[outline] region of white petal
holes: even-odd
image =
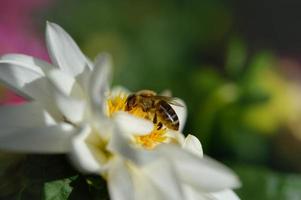
[[[220,200],[239,200],[240,198],[231,190],[224,190],[222,191],[209,194],[213,197],[215,198],[213,199]]]
[[[1,128],[0,135],[4,135],[12,133],[16,131],[21,131],[28,128],[38,127],[42,127],[48,125],[54,125],[55,123],[53,119],[39,104],[35,102],[30,102],[32,103],[27,103],[19,105],[9,106],[4,106],[0,107],[0,126]]]
[[[114,159],[110,164],[110,166],[108,176],[108,185],[110,196],[112,200],[134,200],[134,190],[132,181],[128,166],[127,166],[123,160],[119,159]]]
[[[58,108],[67,120],[73,123],[78,123],[82,121],[84,117],[86,105],[84,101],[78,100],[67,96],[57,91],[55,92],[54,93],[55,99],[57,103]]]
[[[183,192],[180,185],[177,175],[171,163],[169,162],[165,159],[162,158],[148,164],[142,169],[144,174],[146,175],[148,179],[152,182],[153,186],[157,188],[157,190],[161,192],[161,196],[163,196],[163,200],[164,199],[183,200]],[[141,188],[137,188],[138,190]]]
[[[68,151],[70,138],[75,130],[70,126],[66,124],[58,125],[44,127],[37,127],[33,128],[21,129],[12,133],[0,136],[0,149],[5,150],[20,152],[27,153],[65,153]]]
[[[139,199],[148,200],[164,200],[169,199],[178,200],[183,199],[181,189],[176,178],[173,173],[172,169],[168,163],[161,160],[157,160],[147,165],[147,169],[145,168],[143,169],[134,165],[130,165],[131,172],[134,185],[135,200],[141,200]]]
[[[51,70],[47,75],[47,76],[52,84],[51,92],[53,93],[54,99],[59,109],[66,118],[70,121],[74,123],[77,123],[83,120],[86,105],[80,86],[76,84],[74,78],[58,70]]]
[[[134,183],[134,189],[135,187],[134,194],[134,199],[137,200],[143,199],[144,200],[166,200],[165,196],[162,193],[150,179],[138,169],[134,170],[136,171],[132,171],[132,179]]]
[[[185,196],[185,200],[239,200],[239,197],[231,190],[223,190],[218,192],[210,193],[205,193],[201,191],[196,190],[187,185],[184,185],[183,188],[184,188]]]
[[[56,119],[60,117],[56,107],[52,102],[52,98],[48,91],[49,87],[47,79],[44,77],[46,71],[50,70],[53,67],[47,63],[37,59],[28,56],[16,54],[8,54],[10,55],[5,55],[0,58],[0,80],[6,84],[6,85],[14,90],[19,94],[24,97],[28,99],[33,99],[39,101]]]
[[[74,77],[82,73],[85,69],[85,67],[93,67],[88,60],[83,54],[77,45],[67,32],[64,31],[61,27],[56,24],[49,22],[47,22],[46,34],[46,38],[47,46],[51,59],[54,65],[58,66],[65,72],[69,74]]]
[[[106,98],[105,97],[106,93],[109,89],[110,84],[112,63],[111,62],[111,57],[107,54],[100,54],[97,58],[95,63],[95,67],[93,71],[91,78],[90,76],[89,91],[89,95],[91,99],[91,103],[94,108],[92,109],[97,112],[98,112],[99,115],[104,115],[105,113]]]
[[[125,158],[131,160],[137,160],[135,150],[130,146],[130,142],[129,138],[126,138],[126,137],[121,131],[118,127],[112,127],[113,129],[111,138],[107,147],[107,149],[113,153],[119,154],[123,156]]]
[[[185,135],[184,137],[183,133],[176,131],[168,129],[166,133],[167,139],[164,143],[169,144],[176,144],[183,145],[185,141]]]
[[[108,150],[123,157],[126,159],[131,161],[137,165],[144,165],[152,161],[157,158],[156,152],[149,151],[135,147],[132,143],[132,141],[127,137],[125,135],[118,127],[112,127],[115,129],[112,131],[112,135],[111,138],[107,147]]]
[[[194,190],[194,189],[187,185],[183,185],[183,187],[185,195],[185,200],[214,200],[216,199],[209,194],[207,193],[204,193],[201,191]]]
[[[86,141],[91,133],[91,128],[88,126],[84,126],[83,128],[82,126],[80,133],[73,138],[71,142],[70,153],[70,158],[74,165],[79,170],[85,173],[91,173],[100,174],[104,168],[102,161],[103,161],[103,156],[101,150],[97,152],[93,152],[93,151],[98,149],[91,149]]]
[[[183,105],[183,107],[179,106],[171,105],[172,107],[175,111],[179,119],[179,131],[182,132],[184,128],[186,122],[187,114],[187,109],[186,105],[184,101],[180,99],[176,99],[175,101],[181,105]]]
[[[189,134],[185,139],[183,146],[183,148],[191,152],[200,157],[203,157],[203,153],[202,146],[200,142],[197,137],[193,136],[194,135]]]
[[[198,190],[206,192],[214,192],[229,188],[235,188],[240,186],[240,183],[236,175],[229,169],[225,166],[207,157],[201,158],[174,145],[159,145],[156,150],[163,154],[173,162],[182,181],[185,183]]]
[[[19,94],[29,99],[32,99],[36,97],[36,90],[40,90],[40,84],[35,84],[41,79],[45,76],[43,71],[37,63],[42,65],[46,64],[41,61],[31,57],[15,54],[8,54],[10,55],[5,55],[0,58],[0,78],[2,82],[14,90]]]
[[[49,70],[54,68],[54,66],[47,62],[27,55],[21,54],[4,54],[6,55],[2,55],[0,58],[1,63],[6,63],[6,64],[19,66],[30,69],[34,71],[41,72],[46,72]]]
[[[76,81],[75,80],[73,77],[59,70],[52,70],[48,72],[50,73],[45,74],[47,75],[47,76],[50,80],[53,85],[64,94],[70,96],[71,96],[71,94],[74,89]]]
[[[114,114],[113,118],[118,125],[122,132],[129,136],[140,135],[145,135],[149,133],[153,130],[153,123],[148,120],[136,117],[125,112],[119,112],[115,114]]]
[[[76,78],[75,78],[77,82],[81,87],[85,93],[86,96],[89,96],[89,85],[90,77],[91,77],[93,73],[93,69],[92,72],[87,66],[82,73],[76,76]]]

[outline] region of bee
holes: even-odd
[[[125,110],[127,111],[131,111],[133,109],[138,107],[142,109],[142,111],[147,113],[151,115],[153,118],[153,123],[158,125],[157,129],[161,129],[163,125],[170,129],[174,130],[178,130],[179,128],[179,120],[177,115],[175,111],[172,107],[171,105],[179,106],[183,107],[184,106],[176,102],[174,98],[166,96],[162,96],[158,95],[153,91],[149,90],[142,90],[128,96],[126,100],[126,106]]]

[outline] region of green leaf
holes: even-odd
[[[109,196],[106,183],[100,176],[90,176],[82,177],[84,176],[79,176],[70,184],[73,188],[73,189],[68,199],[69,200],[83,200],[81,199],[90,200],[110,200]]]
[[[75,176],[77,173],[70,165],[65,156],[61,155],[17,155],[19,154],[14,155],[1,153],[0,156],[0,161],[4,161],[0,165],[0,199],[26,200],[29,199],[43,199],[45,190],[44,185],[46,188],[46,193],[50,187],[51,188],[53,184],[66,184],[63,180],[67,180],[71,177]]]
[[[289,174],[273,172],[268,169],[259,167],[241,166],[237,166],[233,168],[237,173],[241,179],[243,184],[243,187],[237,191],[238,195],[243,199],[269,200],[301,200],[301,174]]]
[[[72,180],[70,177],[69,179],[65,179],[56,181],[49,182],[44,184],[44,192],[43,196],[44,200],[64,200],[68,199],[69,195],[71,194],[72,188],[70,185],[70,184]]]

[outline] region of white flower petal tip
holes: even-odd
[[[58,66],[60,68],[67,73],[74,77],[78,75],[84,71],[86,66],[91,67],[91,65],[87,59],[83,54],[77,45],[68,33],[62,28],[56,24],[51,22],[47,22],[46,31],[46,41],[49,54],[54,65]]]
[[[39,95],[37,91],[39,91],[44,85],[40,83],[43,81],[45,73],[42,69],[51,68],[51,66],[45,62],[32,57],[18,54],[9,54],[1,56],[0,61],[0,80],[6,85],[22,96],[28,99],[37,99]]]
[[[237,188],[241,185],[239,180],[237,176],[230,169],[223,165],[207,157],[200,158],[193,153],[188,152],[185,150],[174,145],[161,145],[156,149],[162,154],[167,156],[173,163],[177,170],[182,182],[194,187],[198,190],[210,192],[215,192],[226,189],[231,188]]]
[[[105,109],[105,101],[104,101],[107,91],[109,91],[109,86],[111,78],[112,63],[109,54],[105,53],[101,54],[96,58],[95,65],[93,72],[90,78],[89,85],[89,94],[91,98],[91,102],[94,109],[96,111],[103,114]]]
[[[209,195],[213,197],[213,199],[218,200],[240,200],[240,199],[236,193],[231,190],[223,190],[223,191],[212,193]]]
[[[126,133],[130,135],[145,135],[149,133],[153,130],[154,125],[148,120],[136,117],[125,112],[118,112],[113,115],[115,121],[120,128],[122,130]]]
[[[171,105],[174,110],[176,113],[179,119],[179,131],[182,132],[184,128],[186,122],[187,114],[187,107],[184,101],[178,98],[177,99],[176,97],[175,102],[180,105],[182,106]]]
[[[104,52],[99,54],[98,54],[96,58],[95,57],[95,61],[94,63],[99,65],[104,66],[112,67],[112,56],[108,53]]]
[[[183,144],[183,148],[191,152],[200,157],[203,157],[203,151],[201,143],[198,139],[198,138],[190,134],[185,138],[185,140]]]
[[[241,182],[239,178],[231,169],[219,162],[205,155],[204,155],[202,159],[204,163],[205,164],[209,167],[216,170],[216,174],[218,175],[218,180],[220,177],[220,181],[224,183],[223,184],[227,185],[229,187],[224,187],[234,189],[239,188],[242,186]]]
[[[112,72],[112,60],[110,55],[106,53],[101,53],[96,57],[94,65],[95,65],[94,73],[93,73],[91,78],[91,82],[90,86],[94,86],[94,88],[100,88],[100,86],[105,87],[107,87],[104,89],[109,89],[109,84],[111,80]]]
[[[172,143],[177,143],[175,144],[183,145],[185,141],[185,135],[184,137],[183,133],[176,131],[168,129],[167,128],[166,135],[168,137],[167,141],[170,141]],[[165,142],[168,143],[170,142]]]
[[[76,136],[72,139],[71,144],[69,155],[71,160],[76,168],[80,171],[84,173],[93,173],[97,174],[101,173],[105,166],[102,166],[100,160],[104,159],[102,158],[96,157],[98,156],[97,152],[93,155],[92,153],[93,149],[89,148],[87,141],[86,141],[89,136],[91,133],[91,128],[88,126],[83,126]],[[98,155],[101,157],[102,157],[102,155]]]
[[[28,68],[38,72],[42,74],[50,69],[54,68],[53,67],[51,64],[45,61],[27,55],[21,54],[5,54],[0,57],[0,63],[4,63],[17,66]]]

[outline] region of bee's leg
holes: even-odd
[[[157,130],[160,130],[163,126],[163,125],[160,121],[158,124]]]
[[[156,113],[154,114],[153,123],[156,124],[157,124],[157,114]]]

